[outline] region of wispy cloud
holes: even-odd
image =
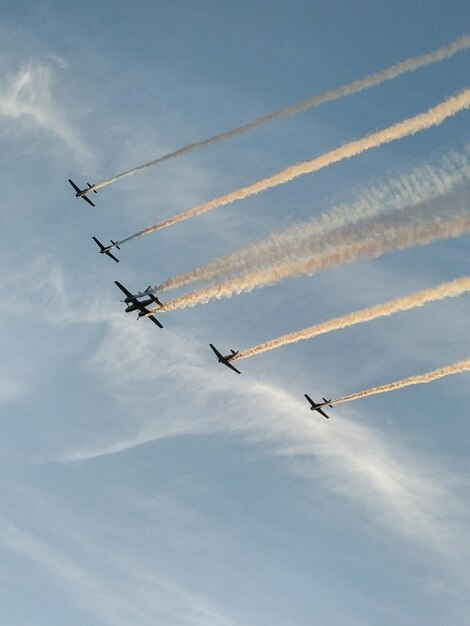
[[[35,564],[43,570],[57,587],[61,588],[79,608],[99,623],[115,625],[134,623],[149,623],[156,619],[169,624],[180,624],[186,617],[199,626],[232,626],[232,620],[216,609],[208,599],[175,584],[171,580],[142,570],[142,563],[131,563],[128,556],[124,559],[114,552],[97,545],[92,536],[85,533],[76,526],[68,529],[68,537],[60,537],[59,544],[66,542],[67,549],[55,547],[37,531],[33,532],[4,517],[0,517],[0,549],[16,552],[26,560]],[[62,535],[56,523],[49,519],[44,530],[45,536],[53,530],[55,536]],[[61,515],[61,511],[54,507],[54,516]],[[118,571],[122,579],[115,576]],[[71,517],[67,515],[69,525]],[[108,575],[102,573],[104,568]]]
[[[452,487],[458,479],[444,467],[436,467],[420,453],[411,450],[401,441],[386,441],[378,429],[357,423],[352,412],[345,409],[338,410],[331,424],[312,418],[303,401],[275,384],[246,377],[233,377],[206,362],[207,346],[200,344],[190,332],[161,332],[157,351],[153,340],[155,333],[151,325],[132,323],[125,315],[108,313],[105,307],[90,311],[88,305],[76,304],[72,294],[66,294],[67,277],[44,258],[28,274],[33,280],[33,294],[47,294],[55,314],[52,318],[45,307],[39,307],[37,313],[56,323],[108,323],[108,331],[88,365],[95,378],[105,386],[108,400],[127,414],[129,408],[140,418],[124,424],[118,419],[112,434],[108,430],[89,443],[75,448],[63,443],[62,452],[52,456],[63,461],[84,461],[117,453],[164,438],[192,434],[231,432],[264,446],[273,454],[289,459],[294,470],[300,469],[306,478],[317,480],[321,477],[323,486],[343,495],[364,508],[381,525],[452,561],[459,562],[467,528],[459,522],[463,506]],[[166,394],[178,394],[179,402],[166,404]],[[17,309],[18,302],[14,299],[6,304],[7,308]],[[167,410],[155,412],[155,406],[165,406]],[[12,275],[10,285],[21,277]],[[3,290],[8,293],[10,287],[6,283]]]
[[[48,132],[62,141],[78,159],[90,159],[90,151],[79,137],[76,131],[72,128],[60,106],[54,99],[52,92],[53,75],[49,67],[38,61],[31,60],[21,67],[19,71],[8,74],[0,88],[0,117],[13,119],[26,118],[32,122],[34,126]]]
[[[52,60],[62,69],[67,69],[69,68],[69,64],[66,59],[61,56],[58,55],[53,53],[48,53],[48,57]]]
[[[53,547],[30,532],[5,519],[0,519],[0,544],[3,548],[22,554],[27,560],[38,563],[59,583],[61,587],[66,587],[74,597],[81,596],[85,591],[86,605],[86,611],[98,611],[98,615],[108,624],[125,624],[125,619],[118,619],[121,612],[129,609],[123,600],[118,594],[112,594],[100,584],[95,576]],[[133,617],[137,617],[134,612]]]
[[[139,406],[142,415],[148,415],[126,435],[120,435],[103,443],[65,452],[61,460],[82,461],[116,453],[166,437],[198,433],[233,432],[269,448],[273,455],[290,459],[293,468],[298,468],[300,462],[304,476],[316,481],[321,477],[323,486],[344,496],[368,510],[370,516],[380,524],[453,562],[459,563],[465,529],[449,512],[462,509],[462,504],[449,487],[455,479],[445,468],[434,469],[431,463],[401,442],[387,442],[377,429],[358,423],[344,410],[338,413],[332,423],[312,419],[303,402],[276,385],[257,380],[233,378],[223,372],[212,372],[202,360],[198,346],[189,349],[188,337],[165,339],[170,343],[159,350],[159,362],[155,364],[154,349],[143,340],[134,343],[134,332],[122,345],[115,339],[127,334],[124,326],[114,327],[113,320],[109,334],[90,365],[96,373],[100,372],[115,395],[124,405]],[[180,386],[189,396],[192,409],[181,405],[177,414],[162,419],[153,416],[150,407],[155,405],[156,399],[142,398],[139,405],[140,375],[144,376],[147,389],[152,378],[166,385],[168,373],[177,370]],[[124,369],[132,369],[132,379],[126,381]],[[224,418],[220,420],[219,401],[223,404]],[[171,352],[174,356],[161,356]]]
[[[5,311],[11,313],[20,311],[24,314],[41,314],[44,318],[57,324],[71,324],[103,321],[108,320],[115,314],[115,309],[110,309],[107,302],[90,297],[90,301],[86,301],[82,298],[78,299],[75,292],[69,288],[67,275],[54,259],[45,253],[38,257],[32,262],[27,261],[23,266],[17,267],[7,275],[3,275],[0,279],[0,286],[4,295],[0,303],[0,311]],[[24,286],[27,286],[28,300],[24,296]]]

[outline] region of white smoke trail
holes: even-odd
[[[427,303],[451,297],[456,297],[470,290],[470,276],[453,280],[413,294],[395,299],[381,304],[358,311],[300,330],[282,336],[241,351],[232,360],[234,361],[249,358],[274,349],[318,336],[324,334],[351,326],[371,321],[378,318],[389,316],[395,313],[423,306]]]
[[[409,386],[419,384],[425,384],[446,376],[461,373],[466,371],[470,371],[470,359],[465,359],[452,364],[420,375],[412,376],[384,385],[375,387],[348,395],[331,402],[330,404],[334,405],[352,401],[372,395],[384,393],[397,390]]]
[[[205,265],[193,269],[154,287],[153,291],[165,291],[183,286],[193,282],[221,278],[232,272],[247,272],[273,262],[290,252],[293,246],[303,240],[322,237],[333,230],[373,217],[385,211],[402,210],[408,207],[426,202],[448,193],[456,186],[470,180],[470,144],[466,144],[462,153],[453,151],[440,158],[436,166],[429,164],[417,167],[408,174],[389,179],[380,185],[376,185],[362,191],[354,202],[342,204],[316,218],[286,228],[282,231],[273,234],[261,241],[223,256]]]
[[[274,112],[236,128],[213,136],[207,139],[189,144],[151,161],[93,185],[93,190],[99,190],[119,180],[140,172],[176,157],[239,135],[267,123],[297,114],[303,111],[363,90],[393,79],[403,74],[415,71],[419,68],[447,59],[457,53],[470,47],[470,36],[463,36],[450,44],[440,48],[433,52],[420,56],[411,58],[346,85],[309,98],[301,102]]]
[[[225,282],[215,284],[176,299],[166,302],[160,311],[165,311],[185,308],[207,303],[212,300],[226,298],[264,286],[275,284],[286,278],[302,275],[312,275],[324,269],[355,261],[360,258],[376,258],[387,252],[406,249],[416,245],[423,246],[439,239],[457,237],[470,231],[470,213],[456,213],[453,217],[444,220],[438,216],[427,218],[418,218],[411,222],[404,223],[380,220],[375,223],[346,228],[334,233],[327,241],[315,242],[310,251],[306,244],[293,251],[293,259],[283,264],[229,279]]]
[[[170,217],[163,221],[148,227],[118,242],[119,245],[141,236],[146,235],[174,224],[228,204],[238,201],[271,188],[288,182],[300,176],[313,173],[345,159],[351,158],[369,150],[440,124],[450,117],[470,106],[470,89],[467,89],[423,113],[417,115],[359,139],[355,140],[321,155],[310,161],[306,161],[289,167],[273,175],[219,197],[188,210]]]

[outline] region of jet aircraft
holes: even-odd
[[[111,245],[105,246],[95,237],[93,235],[92,239],[96,242],[100,249],[100,254],[104,254],[108,256],[117,262],[120,260],[116,258],[110,251],[111,249],[115,247],[119,250],[118,242],[111,240]]]
[[[86,194],[92,192],[97,193],[97,192],[90,183],[87,183],[88,187],[82,190],[70,179],[68,179],[68,181],[74,189],[76,193],[75,192],[75,197],[77,198],[81,198],[91,205],[91,206],[95,207],[95,204],[88,198]]]
[[[332,409],[332,405],[330,404],[331,400],[332,399],[328,400],[326,398],[322,398],[324,402],[320,403],[316,403],[306,394],[304,394],[305,397],[310,404],[310,410],[315,411],[316,411],[322,415],[327,419],[329,419],[329,416],[323,411],[321,407],[329,405]]]
[[[152,312],[148,311],[146,307],[155,303],[162,307],[162,304],[157,297],[152,294],[149,294],[149,298],[143,301],[139,301],[140,293],[136,296],[132,294],[121,284],[117,281],[114,281],[118,288],[125,294],[126,298],[124,301],[128,305],[124,311],[127,312],[139,311],[137,319],[144,317],[148,317],[153,322],[161,328],[164,326],[154,317]],[[146,290],[147,294],[148,290]]]
[[[240,374],[242,373],[230,363],[230,360],[234,358],[238,353],[238,351],[231,350],[231,354],[224,356],[217,350],[213,344],[209,344],[212,350],[218,358],[218,362],[223,364],[237,373]]]

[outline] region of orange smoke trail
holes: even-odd
[[[187,219],[200,215],[206,212],[243,199],[279,185],[284,184],[300,176],[313,173],[345,159],[351,158],[369,150],[440,124],[447,119],[470,106],[470,88],[450,98],[425,112],[359,139],[355,140],[321,155],[310,161],[306,161],[289,167],[273,175],[197,206],[144,229],[118,242],[119,245],[141,236],[151,233]]]
[[[288,255],[294,246],[298,246],[302,240],[320,239],[335,230],[388,211],[398,211],[424,203],[450,192],[453,188],[470,179],[470,144],[466,144],[463,154],[453,151],[440,158],[438,165],[427,164],[414,168],[411,172],[365,189],[361,192],[354,202],[337,206],[321,215],[306,222],[295,224],[273,234],[261,241],[218,258],[211,262],[193,269],[154,287],[154,291],[165,291],[203,280],[220,279],[234,273],[248,272],[256,268],[273,263]]]
[[[201,141],[189,144],[163,156],[93,185],[93,190],[99,190],[117,181],[140,172],[176,157],[242,134],[264,124],[280,119],[297,114],[303,111],[363,90],[393,79],[405,73],[414,71],[419,68],[447,59],[457,53],[470,47],[470,36],[463,36],[450,44],[440,48],[431,53],[409,59],[346,85],[309,98],[302,102],[287,107],[267,115],[241,126]]]
[[[195,306],[199,304],[205,304],[214,299],[228,298],[243,292],[249,292],[258,287],[275,284],[286,278],[302,275],[312,275],[324,269],[355,261],[360,258],[376,258],[387,252],[406,249],[416,245],[423,246],[439,239],[457,237],[470,231],[470,212],[459,213],[445,220],[438,216],[425,219],[419,218],[410,223],[390,223],[380,221],[362,226],[355,231],[351,228],[344,229],[329,240],[323,241],[321,246],[314,242],[313,251],[309,250],[306,244],[293,252],[293,259],[283,264],[229,279],[225,282],[215,284],[176,299],[166,302],[161,310],[165,311]]]
[[[453,280],[419,292],[392,300],[375,306],[358,311],[300,330],[282,336],[241,351],[234,357],[233,361],[244,359],[287,345],[301,341],[311,339],[317,336],[358,324],[368,322],[381,317],[390,316],[395,313],[423,306],[427,303],[451,297],[456,297],[470,290],[470,276]]]
[[[465,359],[452,364],[420,375],[412,376],[384,385],[374,387],[342,397],[330,403],[334,405],[352,401],[372,395],[390,392],[409,386],[419,384],[425,384],[446,376],[461,373],[466,371],[470,371],[470,359]]]

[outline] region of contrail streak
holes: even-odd
[[[466,144],[463,153],[452,151],[440,158],[437,165],[428,164],[417,167],[407,174],[391,178],[380,184],[367,188],[360,193],[354,202],[341,204],[317,217],[305,222],[292,225],[279,232],[273,234],[261,241],[218,258],[207,264],[193,269],[154,287],[154,291],[165,291],[183,286],[193,282],[220,278],[234,272],[247,272],[288,254],[293,246],[306,239],[319,238],[334,230],[359,221],[374,217],[380,213],[392,210],[401,210],[414,205],[421,204],[448,193],[456,186],[470,180],[470,144]]]
[[[300,176],[313,173],[345,159],[351,158],[369,150],[440,124],[448,118],[470,106],[470,89],[468,88],[425,112],[359,139],[355,140],[321,155],[312,160],[293,165],[273,175],[219,197],[188,210],[170,217],[163,221],[148,227],[118,242],[119,245],[141,236],[146,235],[174,224],[228,204],[238,201],[271,188],[288,182]]]
[[[195,292],[167,302],[159,312],[195,306],[199,304],[205,304],[214,299],[228,298],[243,292],[249,292],[258,287],[275,284],[286,278],[302,275],[312,275],[324,269],[355,261],[360,258],[376,258],[387,252],[406,249],[416,245],[423,246],[439,239],[457,237],[470,231],[470,212],[459,213],[445,220],[438,216],[427,218],[417,218],[413,222],[404,223],[380,220],[372,224],[361,225],[359,229],[348,228],[334,234],[328,241],[314,242],[310,251],[305,244],[294,252],[299,257],[283,264],[229,279],[225,282],[211,285]]]
[[[313,338],[317,336],[382,317],[390,316],[395,313],[423,306],[427,303],[451,297],[456,297],[470,290],[470,276],[453,280],[419,292],[392,300],[375,306],[358,311],[300,330],[296,331],[239,352],[232,360],[234,361],[248,358],[286,345]]]
[[[297,114],[303,111],[377,85],[395,78],[405,73],[412,72],[420,68],[446,59],[461,51],[470,48],[470,36],[463,36],[450,44],[440,48],[433,52],[420,56],[411,58],[351,83],[309,98],[299,103],[287,107],[230,130],[201,141],[189,144],[151,161],[93,185],[93,189],[98,190],[124,178],[143,171],[173,158],[242,134],[264,124],[280,119]]]
[[[470,371],[470,359],[465,359],[455,363],[432,371],[427,373],[406,378],[384,385],[375,387],[342,397],[329,403],[333,405],[352,401],[372,395],[384,393],[397,390],[409,386],[419,384],[425,384],[446,376],[461,373],[466,371]]]

